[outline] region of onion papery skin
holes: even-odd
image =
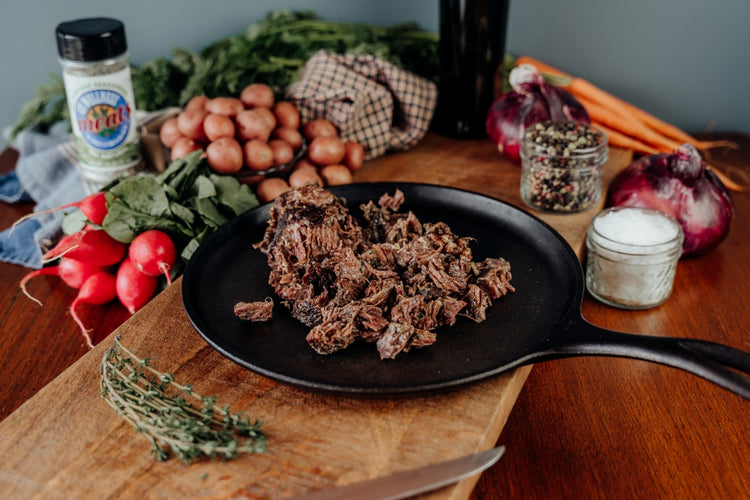
[[[584,107],[567,90],[547,83],[536,67],[529,64],[524,64],[512,69],[509,79],[512,89],[502,95],[493,103],[488,112],[486,122],[486,131],[491,142],[496,145],[500,153],[516,164],[520,164],[520,150],[525,129],[533,124],[550,120],[557,121],[574,121],[590,125],[590,118]]]
[[[615,176],[609,188],[609,205],[614,206],[624,206],[656,209],[673,217],[681,224],[684,234],[683,257],[694,257],[704,254],[721,243],[729,232],[734,215],[734,209],[730,193],[721,181],[701,159],[697,150],[691,144],[685,144],[672,153],[662,153],[645,156],[637,160]]]

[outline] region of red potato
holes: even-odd
[[[277,166],[283,165],[291,161],[294,156],[294,151],[291,145],[284,141],[280,140],[272,140],[267,143],[271,148],[273,152],[273,163]]]
[[[301,133],[295,128],[287,127],[279,127],[272,131],[271,138],[281,140],[287,142],[292,148],[295,151],[299,150],[302,146],[303,140]]]
[[[317,168],[313,167],[301,167],[296,169],[290,174],[288,182],[291,188],[298,188],[310,184],[314,184],[322,187],[324,183],[318,172]]]
[[[275,116],[270,108],[264,107],[257,107],[252,109],[260,114],[266,121],[266,122],[272,131],[277,125],[277,121]]]
[[[272,110],[276,118],[277,123],[279,127],[284,127],[299,130],[301,120],[299,112],[295,105],[287,101],[279,101],[274,106]]]
[[[274,162],[274,152],[271,146],[267,143],[258,139],[254,139],[247,142],[243,145],[245,165],[252,170],[257,171],[262,171],[271,167]]]
[[[307,157],[315,164],[322,166],[340,163],[343,159],[346,151],[343,143],[338,137],[326,136],[317,136],[310,143],[307,150]]]
[[[300,160],[296,162],[294,166],[294,170],[302,168],[312,167],[312,168],[317,170],[318,166],[310,161],[308,158],[301,158]]]
[[[204,148],[201,144],[193,140],[186,137],[182,137],[175,143],[170,151],[170,160],[174,160],[178,159],[183,158],[192,152]]]
[[[270,202],[291,188],[287,181],[282,178],[276,177],[262,179],[256,188],[256,193],[260,200],[265,203]]]
[[[244,110],[244,106],[240,99],[232,97],[216,97],[209,100],[205,103],[205,110],[211,113],[221,114],[234,117],[240,112]]]
[[[154,229],[140,232],[131,242],[128,249],[128,256],[137,269],[141,272],[149,276],[159,276],[164,275],[168,285],[172,283],[170,272],[176,261],[177,255],[176,248],[173,241],[165,232]]]
[[[353,172],[358,170],[364,164],[364,147],[360,144],[354,141],[348,141],[344,142],[345,152],[342,162],[345,165]]]
[[[242,169],[244,162],[244,156],[242,147],[238,141],[232,138],[224,137],[212,142],[207,146],[206,151],[207,158],[209,165],[216,173],[225,174],[235,173]]]
[[[185,110],[179,113],[177,117],[177,127],[181,134],[188,138],[197,141],[206,141],[207,139],[203,127],[203,122],[208,114],[207,110],[194,109],[190,110]]]
[[[320,169],[319,173],[326,186],[333,186],[349,184],[352,182],[353,178],[351,170],[347,166],[339,164],[332,164],[324,167]]]
[[[236,116],[235,120],[237,128],[237,134],[241,140],[246,141],[257,139],[267,142],[272,131],[267,122],[260,113],[251,109],[243,111]]]
[[[166,148],[172,148],[176,141],[180,138],[185,136],[179,131],[176,117],[166,120],[159,129],[159,135],[160,141]]]
[[[119,266],[117,271],[115,285],[116,296],[124,307],[132,314],[144,306],[150,299],[154,297],[158,288],[158,278],[156,277],[147,275],[138,270],[130,258],[127,256]]]
[[[88,330],[79,317],[76,310],[81,303],[100,305],[110,302],[117,297],[115,284],[116,280],[115,276],[108,272],[102,271],[91,275],[82,285],[77,296],[70,306],[70,311],[71,315],[80,328],[89,348],[94,347]]]
[[[253,83],[243,89],[240,95],[241,102],[248,108],[264,107],[269,108],[273,107],[275,99],[274,93],[270,86],[262,83]]]
[[[236,129],[234,122],[230,116],[223,114],[213,113],[209,113],[205,118],[203,125],[204,132],[209,141],[214,141],[223,137],[234,137]]]
[[[317,137],[325,136],[328,137],[338,137],[338,130],[333,123],[326,119],[318,118],[311,121],[304,125],[303,130],[303,135],[310,141]]]
[[[187,102],[185,106],[185,110],[193,110],[197,109],[200,110],[204,110],[206,103],[211,99],[207,96],[203,95],[199,95],[192,98]]]
[[[236,177],[239,183],[251,186],[255,186],[266,177],[263,175],[244,175]],[[240,173],[244,174],[253,172],[249,168],[245,168],[240,171]]]

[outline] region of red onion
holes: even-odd
[[[672,216],[681,224],[684,233],[683,256],[693,256],[701,254],[718,245],[726,236],[729,230],[734,211],[729,191],[701,159],[697,150],[692,145],[685,143],[673,153],[664,153],[645,156],[634,162],[615,177],[610,187],[610,203],[615,206],[626,206],[652,208]]]
[[[515,163],[520,164],[520,147],[524,132],[527,127],[536,123],[549,120],[558,121],[575,121],[590,125],[590,118],[585,109],[567,90],[547,83],[537,68],[530,64],[522,64],[512,69],[508,79],[513,90],[504,93],[495,101],[488,112],[486,123],[487,132],[491,141],[496,144],[500,152]]]

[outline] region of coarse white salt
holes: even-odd
[[[628,207],[615,207],[601,212],[591,221],[586,240],[587,250],[586,287],[594,297],[607,304],[628,309],[641,309],[655,306],[665,301],[671,293],[676,267],[682,252],[683,234],[680,224],[673,218],[654,210]]]
[[[594,220],[595,229],[600,235],[610,240],[626,244],[643,246],[650,245],[657,245],[672,240],[678,235],[679,229],[669,218],[657,212],[638,209],[622,209],[607,212]]]

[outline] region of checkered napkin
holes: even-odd
[[[437,88],[433,82],[397,67],[383,60],[370,55],[340,55],[320,50],[310,58],[303,68],[299,79],[288,88],[287,99],[297,105],[303,123],[316,118],[326,118],[339,128],[341,138],[358,142],[365,148],[365,159],[371,159],[390,151],[407,149],[419,141],[427,131],[434,112],[437,98]]]

